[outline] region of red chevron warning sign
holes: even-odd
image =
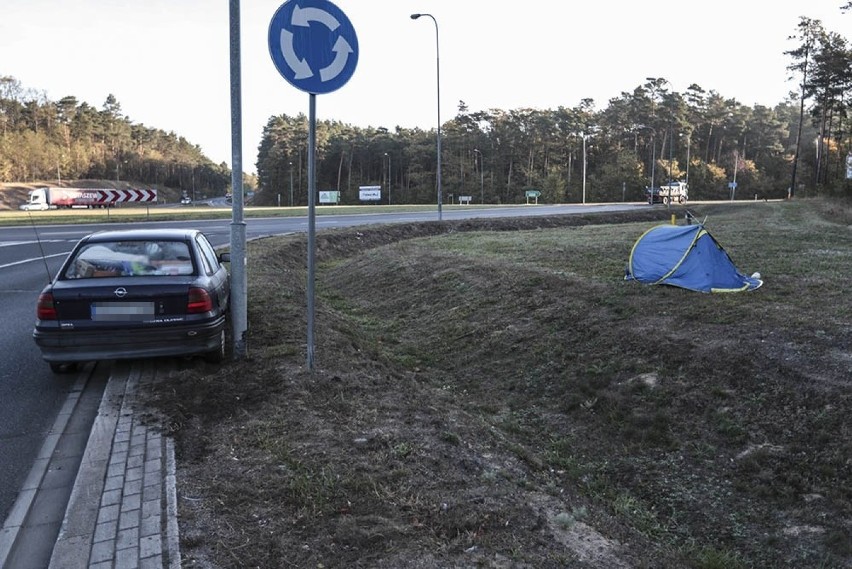
[[[156,202],[157,198],[157,191],[146,189],[105,189],[100,190],[104,195],[104,201],[111,204],[122,203],[151,202]]]

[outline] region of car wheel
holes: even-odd
[[[217,364],[223,362],[225,358],[225,330],[223,329],[220,333],[219,340],[219,344],[218,348],[204,355],[204,360],[209,363]]]
[[[66,374],[71,373],[75,371],[77,367],[75,363],[50,362],[49,364],[52,372],[56,374]]]

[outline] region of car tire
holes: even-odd
[[[219,345],[217,349],[207,353],[203,357],[206,362],[214,364],[218,364],[224,361],[225,357],[225,331],[224,329],[220,332],[219,339]]]
[[[77,367],[75,363],[49,362],[49,365],[52,372],[56,374],[67,374],[76,371]]]

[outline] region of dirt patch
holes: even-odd
[[[0,210],[18,210],[19,206],[27,202],[28,192],[37,187],[37,185],[17,184],[0,184]]]
[[[569,216],[370,227],[319,233],[317,247],[316,367],[305,370],[305,237],[268,238],[249,245],[249,357],[217,368],[194,364],[156,386],[150,404],[177,443],[181,543],[185,567],[579,567],[852,567],[852,514],[849,371],[850,305],[843,292],[852,249],[842,210],[830,218],[803,204],[779,204],[760,209],[708,209],[694,213],[713,218],[712,231],[745,272],[760,270],[768,284],[751,294],[711,295],[623,282],[624,266],[634,240],[652,224],[669,220],[669,212],[654,207],[636,214]],[[801,262],[797,253],[828,250]]]

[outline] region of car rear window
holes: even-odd
[[[62,277],[69,279],[111,277],[153,276],[162,275],[191,275],[195,272],[187,243],[178,241],[150,241],[122,241],[89,243],[80,248],[69,262]]]

